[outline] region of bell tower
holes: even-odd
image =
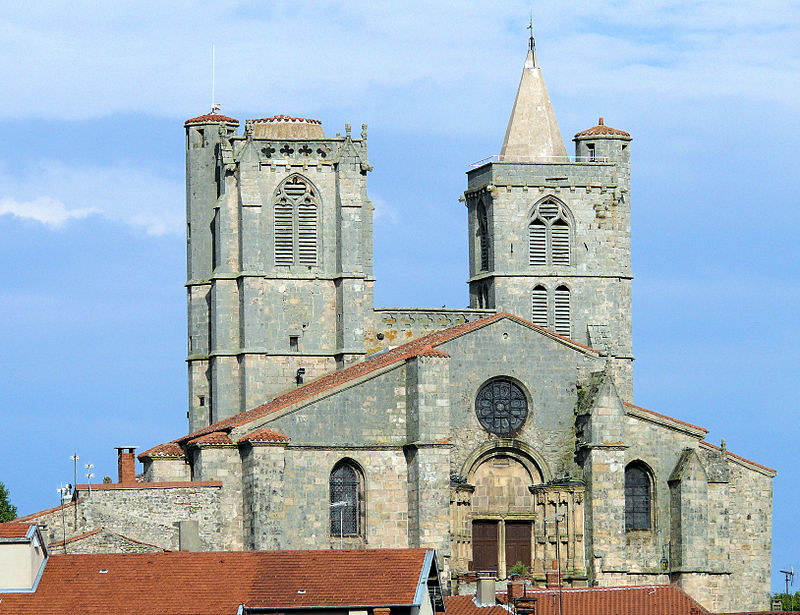
[[[365,355],[364,332],[373,310],[372,243],[372,205],[367,196],[366,176],[369,171],[366,124],[357,138],[347,124],[344,136],[327,137],[319,120],[282,115],[246,121],[243,136],[237,133],[239,121],[215,113],[187,120],[187,296],[188,306],[189,426],[191,431],[257,406],[307,380],[339,368]]]
[[[561,335],[596,348],[615,358],[615,380],[623,399],[633,401],[632,360],[630,216],[630,134],[605,125],[602,117],[596,126],[575,135],[575,157],[568,157],[533,46],[531,42],[500,155],[474,164],[468,172],[468,186],[464,196],[468,212],[470,305],[474,308],[493,308],[514,313]]]

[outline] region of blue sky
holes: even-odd
[[[499,151],[525,55],[528,15],[533,7],[539,57],[567,147],[571,134],[594,125],[599,117],[632,134],[635,402],[710,429],[708,440],[780,471],[774,485],[773,587],[782,587],[780,568],[800,565],[794,510],[800,507],[797,398],[800,279],[796,242],[800,212],[795,161],[800,123],[800,7],[794,1],[628,1],[556,3],[449,3],[279,2],[153,3],[26,2],[23,8],[5,8],[0,19],[0,77],[5,93],[0,126],[0,257],[5,265],[0,284],[0,358],[4,445],[0,451],[0,473],[22,515],[56,504],[59,483],[72,481],[72,452],[94,465],[97,478],[116,474],[114,445],[150,446],[186,433],[184,190],[183,121],[210,108],[210,44],[217,45],[217,98],[225,113],[241,119],[284,113],[321,119],[328,134],[369,123],[370,191],[376,206],[375,243],[376,305],[466,306],[466,215],[459,199],[469,163]]]

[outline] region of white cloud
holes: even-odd
[[[30,168],[13,174],[0,171],[0,213],[38,221],[52,227],[63,226],[67,221],[83,219],[90,215],[98,215],[111,221],[130,225],[153,235],[182,232],[184,223],[184,185],[182,180],[166,178],[147,168],[119,165],[115,166],[69,165],[62,162],[41,161]]]
[[[336,108],[370,119],[403,117],[407,128],[427,126],[436,131],[481,131],[481,122],[495,112],[498,98],[506,102],[522,67],[529,3],[510,0],[494,2],[490,12],[483,3],[426,2],[378,3],[365,0],[343,4],[305,1],[264,3],[218,2],[210,23],[208,7],[199,1],[150,4],[145,12],[138,3],[123,2],[98,5],[77,0],[60,8],[36,1],[5,14],[0,36],[0,79],[13,94],[4,100],[5,118],[38,117],[79,119],[121,112],[144,112],[173,117],[205,112],[210,103],[210,46],[217,43],[217,97],[227,112],[252,116],[277,113],[316,114]],[[790,0],[704,1],[667,0],[579,1],[536,5],[537,40],[548,80],[567,96],[645,95],[697,102],[719,92],[746,100],[769,101],[796,111],[800,105],[800,54],[798,50],[800,5]]]
[[[0,199],[0,215],[12,215],[20,218],[33,220],[52,227],[61,227],[69,220],[85,218],[99,211],[93,208],[83,208],[69,209],[62,201],[49,197],[39,197],[31,201],[25,202],[6,197]]]

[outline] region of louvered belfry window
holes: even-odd
[[[346,536],[357,536],[360,532],[360,476],[356,469],[344,460],[335,467],[330,476],[330,531],[331,537]]]
[[[529,266],[553,265],[562,266],[571,265],[571,231],[569,221],[570,217],[564,205],[553,200],[547,200],[538,204],[534,211],[528,226]]]
[[[277,190],[274,208],[274,255],[276,265],[318,265],[318,205],[316,192],[309,182],[299,176],[295,175],[286,180]]]
[[[548,312],[547,289],[543,286],[536,286],[532,292],[532,322],[537,325],[547,328],[548,326]]]
[[[645,530],[651,530],[651,481],[648,472],[636,462],[625,468],[625,523],[626,531]]]
[[[480,259],[480,271],[489,271],[489,247],[488,222],[486,210],[483,201],[479,201],[477,208],[478,236]]]
[[[554,328],[555,332],[566,337],[570,337],[571,333],[571,315],[570,290],[565,286],[558,286],[554,293]]]

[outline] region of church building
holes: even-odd
[[[127,550],[157,549],[237,550],[410,547],[436,549],[440,568],[451,577],[487,570],[501,580],[523,566],[538,583],[556,566],[566,587],[673,583],[714,612],[768,609],[771,549],[772,483],[775,471],[705,441],[706,429],[634,404],[633,381],[630,162],[632,137],[602,122],[574,136],[574,156],[567,153],[531,41],[501,152],[470,167],[462,200],[468,222],[468,309],[376,308],[373,303],[373,206],[368,195],[367,127],[329,137],[318,120],[279,115],[240,123],[215,111],[185,122],[187,174],[188,434],[139,454],[144,476],[135,479],[133,448],[120,448],[120,483],[78,487],[68,511],[44,511],[25,519],[47,519],[51,541],[101,528],[117,534]]]

